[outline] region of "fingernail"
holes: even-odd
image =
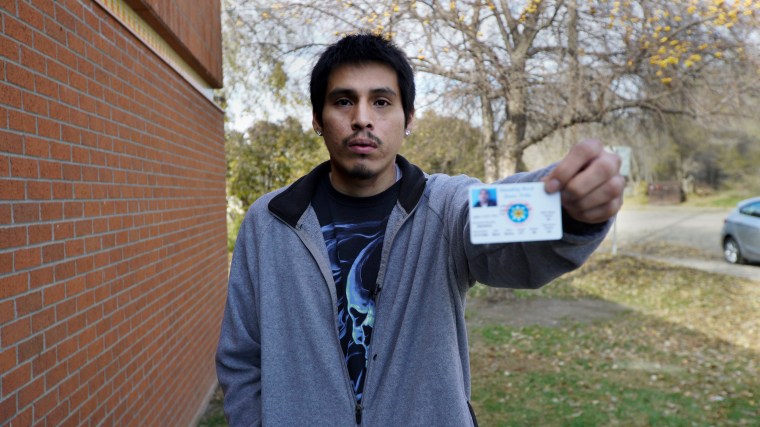
[[[545,182],[545,191],[548,193],[553,193],[559,190],[560,188],[560,184],[558,180],[554,179],[550,179]]]

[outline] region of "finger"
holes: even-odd
[[[603,205],[616,198],[622,197],[625,184],[625,180],[622,176],[617,175],[590,191],[581,198],[571,199],[565,197],[565,193],[563,190],[562,199],[563,207],[571,207],[579,211],[590,210],[598,206]]]
[[[599,155],[603,150],[603,144],[597,140],[586,140],[574,146],[573,146],[569,152],[544,179],[545,184],[546,182],[545,190],[550,193],[563,189],[571,179],[588,165],[590,161]]]
[[[611,200],[605,204],[597,206],[589,210],[585,210],[581,212],[572,212],[566,209],[566,212],[575,220],[589,224],[595,224],[602,223],[614,217],[619,211],[623,203],[623,197]]]
[[[619,156],[615,154],[607,152],[603,152],[596,158],[583,170],[571,178],[562,191],[563,200],[569,201],[582,199],[593,192],[599,187],[604,185],[614,177],[619,176],[619,172],[621,161]]]

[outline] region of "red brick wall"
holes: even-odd
[[[163,425],[190,425],[215,383],[213,357],[226,288],[226,240],[223,132],[223,114],[94,2],[83,0],[0,0],[0,283],[0,425]]]

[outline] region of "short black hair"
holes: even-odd
[[[355,65],[373,62],[378,62],[390,66],[396,72],[406,124],[414,111],[415,86],[412,68],[403,51],[390,41],[378,35],[367,33],[360,33],[345,36],[334,44],[329,46],[320,56],[312,71],[310,82],[310,95],[313,112],[319,123],[321,123],[329,76],[332,71],[344,65]]]

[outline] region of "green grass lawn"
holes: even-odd
[[[550,298],[560,305],[564,299],[599,298],[629,308],[620,315],[588,323],[565,322],[553,327],[533,325],[520,328],[506,326],[499,322],[472,327],[470,335],[472,375],[472,402],[481,426],[760,426],[760,283],[622,256],[596,255],[582,268],[537,291],[517,291],[517,298]],[[220,398],[217,394],[200,426],[225,426],[219,408]],[[477,288],[472,298],[481,298]]]

